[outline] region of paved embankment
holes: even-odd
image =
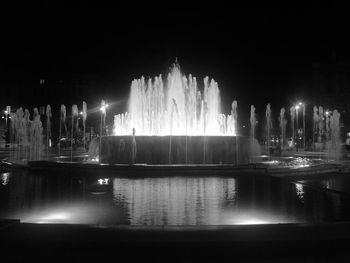
[[[233,261],[246,262],[266,262],[306,262],[310,258],[316,262],[324,261],[331,262],[350,258],[350,225],[346,223],[337,223],[317,225],[297,224],[229,226],[191,226],[187,227],[167,226],[121,226],[109,228],[78,225],[21,224],[16,222],[0,224],[0,252],[2,256],[7,255],[14,261],[28,261],[32,259],[50,262],[64,262],[92,260],[98,262],[102,260],[113,259],[119,262],[121,258],[128,262],[202,262],[206,260],[213,262]]]

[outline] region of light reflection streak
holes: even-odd
[[[304,197],[304,190],[303,185],[299,183],[295,183],[296,193],[298,198],[303,201]]]
[[[198,224],[222,224],[222,206],[224,206],[225,201],[236,202],[236,183],[234,178],[228,178],[223,180],[222,178],[185,178],[149,178],[132,180],[119,178],[113,179],[113,194],[115,204],[122,203],[126,204],[128,210],[130,222],[133,225],[144,224],[161,225],[165,224],[170,225],[178,225],[187,224],[191,225]]]

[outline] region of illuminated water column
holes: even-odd
[[[187,77],[181,73],[179,66],[175,64],[169,73],[166,79],[166,85],[163,84],[163,80],[161,75],[155,78],[147,81],[142,77],[139,79],[132,81],[129,102],[129,112],[116,115],[114,121],[114,135],[130,135],[132,127],[136,129],[136,135],[210,135],[227,135],[234,136],[236,133],[234,117],[230,115],[225,115],[221,113],[221,108],[220,91],[216,82],[208,77],[204,78],[204,89],[203,94],[198,90],[196,78],[191,75]]]

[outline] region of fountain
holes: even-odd
[[[39,160],[42,155],[43,137],[42,133],[43,131],[42,124],[40,120],[40,116],[37,108],[34,108],[33,120],[30,120],[30,113],[26,108],[24,112],[22,108],[18,108],[15,113],[10,113],[11,120],[10,127],[10,144],[9,161],[19,164],[25,164],[29,160]]]
[[[315,106],[313,108],[313,150],[315,151],[317,150],[315,136],[316,138],[317,140],[318,128],[318,123],[319,119],[318,112],[318,108],[319,107]]]
[[[333,110],[332,114],[326,114],[329,115],[329,126],[328,131],[329,129],[329,134],[328,139],[326,143],[326,148],[327,158],[330,160],[339,161],[341,157],[342,153],[341,150],[342,146],[340,138],[340,114],[337,110]]]
[[[67,137],[67,132],[66,119],[66,109],[65,105],[62,104],[60,110],[60,116],[59,133],[59,142],[58,144],[59,156],[61,152],[61,146],[62,130],[62,123],[64,128],[65,134]]]
[[[281,149],[283,149],[286,144],[286,129],[287,121],[285,117],[285,109],[281,107],[279,119],[280,127],[280,141]]]
[[[30,156],[30,160],[40,160],[42,156],[43,138],[43,130],[42,123],[40,119],[40,115],[37,108],[34,108],[33,120],[31,121],[30,130],[30,139],[31,143]]]
[[[51,139],[51,119],[52,115],[51,110],[51,106],[49,105],[47,105],[46,112],[46,158],[48,159],[50,143]]]
[[[84,149],[86,149],[86,145],[85,130],[86,126],[85,126],[87,115],[87,105],[85,101],[83,101],[83,109],[82,113],[83,121],[83,141]]]
[[[295,123],[295,108],[293,105],[290,109],[291,121],[291,125],[292,141],[292,146],[294,149],[295,143],[295,125],[294,127]]]
[[[250,163],[255,162],[258,160],[258,156],[260,155],[260,146],[257,141],[255,137],[255,130],[257,122],[256,120],[255,109],[254,105],[251,105],[250,116],[250,132],[249,143],[250,159],[249,161]]]
[[[167,82],[163,83],[162,75],[146,81],[144,76],[137,80],[132,81],[129,102],[129,111],[114,116],[114,136],[100,136],[100,143],[96,139],[91,142],[89,149],[90,158],[106,163],[136,163],[159,164],[231,164],[248,163],[250,159],[250,149],[244,146],[249,144],[249,138],[242,137],[238,140],[236,131],[237,121],[237,102],[233,100],[231,114],[225,115],[221,111],[220,93],[217,82],[206,77],[203,82],[204,86],[203,93],[199,88],[195,77],[182,75],[178,64],[175,63],[167,77]],[[137,144],[137,152],[131,149]],[[95,149],[100,146],[100,150]]]
[[[73,105],[72,106],[72,115],[71,132],[71,144],[70,142],[71,150],[71,162],[73,158],[73,148],[74,132],[74,128],[75,118],[77,118],[79,114],[77,105],[75,104]],[[76,125],[77,127],[77,124]]]
[[[319,110],[318,113],[319,111],[318,126],[319,131],[318,138],[318,142],[321,143],[323,142],[324,130],[324,118],[323,107],[321,106],[319,106]]]
[[[153,81],[150,79],[146,82],[144,78],[132,81],[129,105],[129,112],[115,116],[114,127],[114,135],[130,135],[133,127],[136,129],[138,136],[142,135],[149,136],[179,135],[196,136],[217,136],[221,135],[236,136],[234,116],[220,113],[220,95],[218,84],[213,79],[209,81],[208,77],[204,78],[204,92],[202,95],[197,86],[197,81],[195,77],[182,75],[179,66],[175,64],[172,69],[167,78],[167,86],[163,84],[162,76],[156,77]]]
[[[271,105],[268,103],[266,107],[266,124],[267,136],[266,141],[267,139],[267,153],[269,156],[270,152],[270,133],[272,124],[271,119]]]

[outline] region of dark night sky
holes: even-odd
[[[337,55],[338,60],[347,61],[349,57],[348,24],[347,14],[339,10],[327,9],[308,9],[298,10],[276,9],[231,9],[223,7],[212,9],[208,7],[204,9],[190,8],[180,12],[165,8],[159,9],[135,10],[123,7],[110,10],[52,10],[11,17],[11,19],[2,18],[2,42],[1,74],[17,73],[75,73],[96,74],[107,80],[111,85],[96,88],[96,96],[108,94],[110,101],[126,98],[131,80],[142,75],[146,77],[167,73],[168,69],[177,57],[185,74],[191,73],[200,80],[207,75],[218,80],[226,112],[234,98],[247,112],[250,104],[254,104],[261,108],[270,101],[273,108],[279,108],[307,95],[308,91],[307,87],[313,62],[330,62],[333,53]],[[49,103],[51,98],[43,98]]]

